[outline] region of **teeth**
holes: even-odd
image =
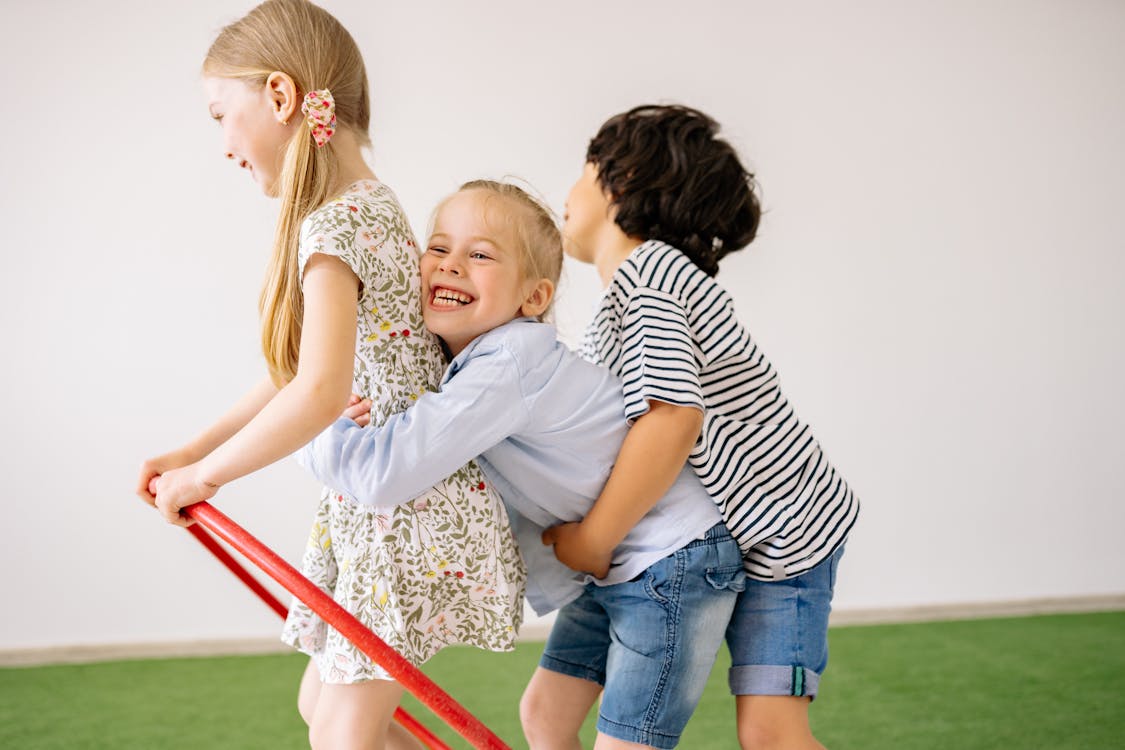
[[[470,303],[473,300],[471,296],[454,290],[446,289],[439,289],[434,292],[433,296],[435,303],[454,305],[461,305]]]

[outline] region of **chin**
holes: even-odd
[[[428,331],[433,334],[438,336],[442,336],[440,331],[441,327],[440,322],[431,320],[430,317],[424,314],[423,317],[423,323]]]
[[[265,196],[272,198],[277,198],[280,193],[280,180],[275,176],[271,176],[255,170],[251,170],[252,177],[262,191]]]
[[[570,238],[564,234],[563,237],[563,250],[565,255],[581,262],[589,262],[587,256],[577,244]]]

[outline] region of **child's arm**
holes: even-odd
[[[268,375],[258,383],[208,429],[180,448],[160,456],[146,460],[141,467],[137,488],[137,495],[150,505],[155,505],[155,498],[149,491],[149,484],[153,478],[170,471],[199,461],[241,429],[277,394],[278,390]]]
[[[359,287],[359,280],[346,264],[337,258],[315,253],[307,264],[303,282],[304,312],[297,374],[244,426],[202,460],[162,475],[157,486],[157,506],[170,522],[187,525],[178,509],[212,497],[221,485],[260,469],[294,452],[330,424],[347,403],[351,388],[357,320],[356,303]]]
[[[611,474],[597,501],[582,522],[564,524],[550,528],[543,534],[543,543],[555,545],[555,553],[559,560],[574,570],[591,573],[600,578],[608,574],[613,552],[637,522],[648,513],[672,486],[686,462],[702,428],[704,414],[696,408],[650,400],[650,410],[638,418],[627,434]]]
[[[551,529],[543,535],[545,544],[554,543],[556,556],[571,568],[603,577],[607,573],[613,549],[672,486],[692,451],[702,429],[704,402],[693,334],[685,305],[677,295],[648,285],[640,285],[631,293],[622,317],[621,334],[622,380],[626,417],[634,421],[625,440],[607,484],[592,509],[581,522]]]
[[[401,504],[422,493],[504,439],[519,432],[530,420],[520,387],[519,370],[511,354],[501,348],[485,355],[472,357],[435,393],[425,393],[408,411],[391,416],[379,426],[363,428],[350,419],[339,419],[300,452],[297,459],[325,485],[346,493],[362,504],[385,506]],[[349,408],[347,414],[363,412],[363,403]]]

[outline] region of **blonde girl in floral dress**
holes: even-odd
[[[303,0],[269,0],[221,31],[205,59],[203,71],[211,115],[223,128],[225,155],[250,172],[266,194],[282,199],[271,262],[260,300],[262,343],[270,374],[209,429],[181,448],[143,463],[136,492],[174,524],[189,524],[179,509],[214,496],[221,486],[292,454],[334,421],[354,392],[373,401],[372,422],[378,424],[439,384],[444,367],[441,350],[421,320],[418,250],[404,213],[392,191],[373,176],[360,151],[368,144],[369,105],[364,64],[353,39],[329,13]],[[462,643],[497,651],[511,650],[522,612],[524,571],[503,506],[475,464],[467,464],[446,480],[406,504],[389,507],[362,505],[328,487],[322,492],[303,559],[303,572],[411,662],[420,664],[446,645]],[[299,704],[314,748],[384,747],[401,686],[302,603],[293,602],[282,638],[312,657],[300,690]],[[399,734],[395,747],[410,744]]]

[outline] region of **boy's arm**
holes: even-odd
[[[511,354],[502,349],[485,356],[472,358],[436,393],[425,393],[408,411],[390,416],[382,425],[363,428],[350,419],[339,419],[298,453],[299,462],[327,486],[346,493],[362,504],[383,506],[403,504],[447,477],[477,456],[519,430],[529,418],[519,385],[519,371]]]
[[[545,530],[542,542],[554,545],[557,558],[572,569],[590,573],[600,578],[608,574],[613,552],[628,533],[669,490],[681,472],[701,431],[704,416],[699,409],[650,400],[648,412],[638,418],[627,434],[609,479],[591,510],[581,522],[564,524]]]
[[[626,418],[633,421],[606,486],[583,522],[547,530],[543,543],[554,543],[556,556],[569,567],[603,577],[607,574],[613,549],[674,484],[702,430],[704,402],[694,341],[685,306],[677,296],[642,284],[632,292],[621,320],[622,380]]]

